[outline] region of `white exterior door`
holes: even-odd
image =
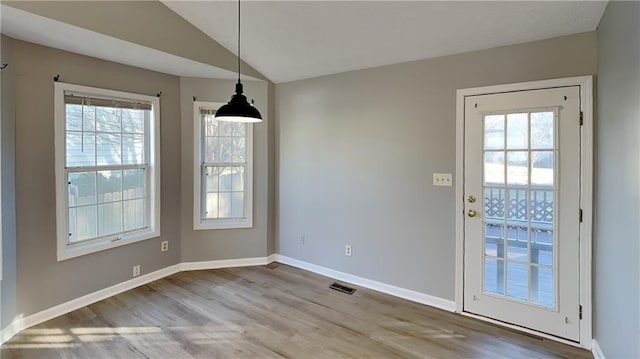
[[[565,87],[465,97],[464,113],[464,219],[464,292],[463,307],[465,311],[574,341],[580,340],[580,245],[580,86]]]

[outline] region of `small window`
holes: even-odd
[[[220,121],[215,119],[215,111],[224,104],[196,102],[194,106],[195,120],[194,162],[195,166],[194,181],[194,229],[252,228],[252,133],[253,129],[252,124]]]
[[[60,83],[55,83],[55,124],[58,248],[58,261],[159,236],[160,199],[159,194],[159,100],[155,97]]]

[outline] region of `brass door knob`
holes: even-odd
[[[470,217],[474,217],[478,214],[477,213],[475,210],[471,209],[469,210],[468,211],[468,216]]]

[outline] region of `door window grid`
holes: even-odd
[[[556,170],[555,158],[557,153],[555,142],[557,111],[552,109],[484,115],[484,180],[483,187],[485,207],[484,214],[485,250],[483,290],[491,294],[505,296],[548,307],[555,307],[556,282],[554,269],[555,225],[554,219],[556,190],[554,186]],[[519,165],[521,174],[511,170],[509,164],[525,163],[525,174]],[[521,282],[524,274],[527,284],[525,289]],[[520,281],[514,279],[520,275]]]

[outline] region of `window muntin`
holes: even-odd
[[[149,238],[159,236],[159,101],[153,97],[67,84],[56,83],[56,165],[58,213],[58,256],[60,260]]]
[[[252,128],[251,124],[219,121],[214,118],[217,104],[207,103],[197,103],[195,109],[197,140],[195,152],[198,164],[195,197],[196,204],[195,223],[195,229],[230,228],[244,228],[252,226],[251,210],[252,206],[251,188],[252,156],[251,148]]]

